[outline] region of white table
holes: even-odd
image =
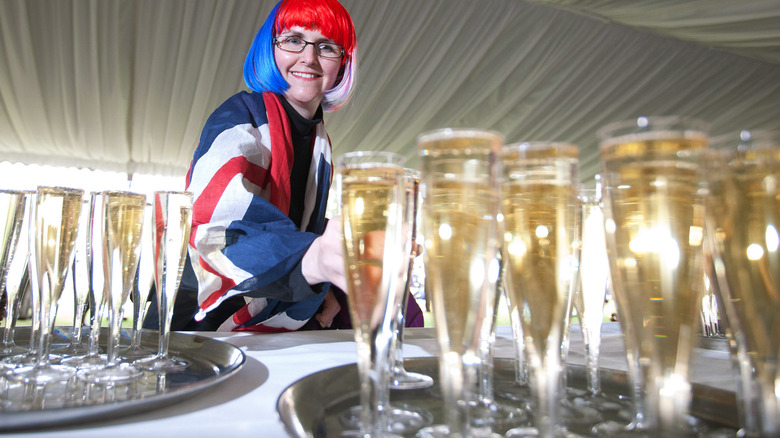
[[[26,437],[80,438],[87,437],[113,438],[122,437],[159,438],[180,438],[213,437],[221,438],[256,437],[271,438],[288,436],[277,414],[276,407],[277,398],[286,387],[303,377],[322,370],[355,362],[356,354],[352,330],[338,331],[321,331],[268,334],[202,332],[198,334],[226,341],[242,349],[247,356],[245,364],[238,373],[222,383],[199,394],[195,397],[155,411],[81,425],[11,434],[5,436]],[[697,349],[692,373],[693,381],[728,389],[734,387],[734,380],[727,352]],[[606,323],[603,330],[602,353],[602,367],[621,370],[627,369],[618,323]],[[404,353],[406,357],[424,357],[436,355],[437,349],[434,331],[430,327],[406,330]],[[510,327],[499,327],[497,331],[496,357],[515,357]],[[569,363],[584,364],[579,328],[575,325],[571,331]]]

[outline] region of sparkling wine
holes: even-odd
[[[425,284],[426,296],[430,295],[439,347],[439,374],[447,424],[442,426],[437,434],[435,425],[427,430],[435,436],[470,435],[470,415],[464,408],[479,402],[480,369],[482,364],[482,345],[489,341],[485,336],[494,314],[496,288],[499,272],[497,230],[498,203],[499,155],[504,139],[495,132],[473,129],[452,129],[447,128],[421,134],[418,138],[418,147],[421,164],[421,191],[423,195],[423,235],[425,239]]]
[[[607,221],[607,230],[618,243],[612,269],[622,285],[614,291],[621,310],[621,319],[627,319],[631,326],[642,329],[642,339],[651,339],[654,343],[640,342],[640,360],[671,374],[676,366],[687,367],[687,358],[679,362],[678,351],[690,349],[692,323],[698,320],[698,301],[703,283],[702,252],[704,218],[703,199],[700,193],[700,174],[697,162],[674,161],[667,159],[677,151],[693,151],[708,147],[704,136],[689,138],[671,137],[661,140],[643,141],[639,138],[629,141],[602,145],[601,153],[607,167],[615,170],[610,173],[610,195],[611,221]]]
[[[511,305],[520,311],[527,349],[533,349],[538,356],[543,358],[550,347],[547,343],[554,343],[559,348],[564,335],[570,302],[573,275],[572,266],[574,235],[576,220],[576,192],[572,185],[519,183],[509,183],[504,192],[504,200],[505,246],[508,259],[505,264],[507,283],[507,290]]]
[[[40,287],[48,292],[43,295],[43,305],[54,305],[59,299],[62,292],[67,271],[72,263],[73,259],[73,250],[77,233],[82,201],[82,191],[49,187],[40,187],[38,191],[37,206],[34,240],[35,247],[33,253]]]
[[[137,267],[138,261],[145,203],[145,196],[138,194],[107,192],[104,195],[105,208],[104,217],[104,274],[106,279],[110,279],[110,288],[106,288],[108,304],[112,308],[121,307],[127,300]]]
[[[780,148],[762,148],[745,152],[731,163],[728,169],[716,170],[710,185],[711,193],[708,215],[713,237],[718,275],[726,281],[721,287],[731,328],[738,342],[744,342],[744,349],[755,370],[760,408],[748,415],[758,415],[761,436],[774,436],[780,433],[780,403],[776,395],[777,379],[780,375],[777,364],[780,347],[780,254],[780,239],[778,232],[780,225],[780,188],[777,183],[780,179]]]
[[[604,199],[606,241],[608,246],[612,286],[624,335],[635,395],[636,415],[629,428],[656,434],[678,433],[688,427],[687,417],[691,399],[691,389],[688,376],[694,336],[698,329],[700,302],[704,277],[703,257],[704,221],[703,159],[709,154],[705,125],[695,120],[673,117],[649,118],[641,117],[635,120],[609,125],[599,132],[605,194]]]
[[[388,298],[390,281],[396,284],[397,274],[383,272],[383,261],[385,254],[385,236],[399,234],[401,226],[397,210],[403,207],[398,204],[400,191],[399,184],[403,175],[403,169],[388,167],[365,169],[346,169],[342,171],[342,213],[344,222],[346,274],[350,287],[349,301],[351,318],[357,330],[375,330],[383,319],[389,305],[393,305],[397,300]],[[399,262],[407,260],[398,247],[396,252],[389,253]]]
[[[475,339],[479,337],[483,320],[492,317],[494,299],[495,287],[487,288],[482,285],[490,274],[491,261],[495,260],[496,246],[493,236],[495,229],[495,217],[487,211],[497,195],[488,184],[450,181],[435,181],[435,192],[427,198],[427,217],[430,227],[426,229],[426,290],[432,294],[433,311],[436,315],[438,335],[444,337],[451,350],[463,354],[475,344]],[[496,270],[491,274],[498,276],[497,259],[491,266]]]

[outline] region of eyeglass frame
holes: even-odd
[[[319,57],[327,59],[338,59],[342,58],[345,54],[345,49],[340,45],[333,42],[324,41],[314,42],[307,41],[302,38],[298,36],[278,36],[273,38],[273,42],[275,46],[284,51],[291,53],[302,53],[308,45],[313,45],[315,52]],[[324,56],[320,53],[319,44],[331,44],[337,46],[341,51],[336,57],[332,57]],[[281,45],[283,41],[290,38],[294,38],[298,39],[304,43],[300,51],[294,51],[282,48]]]

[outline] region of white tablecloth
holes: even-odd
[[[352,330],[334,331],[299,332],[279,334],[217,333],[198,333],[228,342],[242,349],[247,356],[245,364],[237,374],[224,382],[199,394],[195,397],[154,411],[97,422],[7,435],[17,437],[98,437],[103,438],[136,437],[142,438],[249,437],[275,438],[288,436],[277,414],[276,407],[277,398],[286,387],[303,377],[322,370],[355,362],[356,354]],[[697,349],[692,373],[693,381],[728,389],[735,385],[728,354],[724,351]],[[620,370],[627,369],[618,323],[606,323],[603,329],[602,354],[602,366]],[[424,357],[436,355],[437,347],[433,328],[406,329],[404,353],[405,357]],[[515,357],[510,327],[499,327],[497,331],[496,357]],[[575,325],[571,331],[569,362],[583,365],[584,358],[579,328]]]

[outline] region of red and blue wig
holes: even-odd
[[[321,103],[324,111],[336,111],[349,100],[356,82],[357,66],[357,42],[354,26],[350,16],[344,7],[336,0],[282,0],[274,7],[266,21],[258,32],[249,51],[244,64],[244,78],[248,87],[256,92],[270,91],[282,95],[289,87],[276,66],[274,55],[274,38],[285,30],[298,26],[308,30],[316,30],[345,49],[345,53],[341,61],[341,68],[335,86],[326,92]]]

